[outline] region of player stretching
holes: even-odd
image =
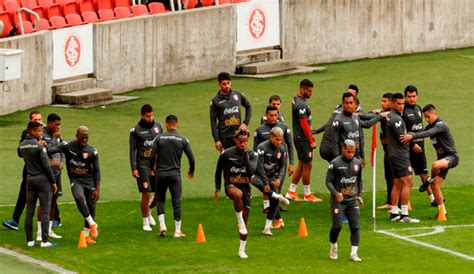
[[[363,204],[362,198],[359,196],[362,190],[361,173],[362,165],[360,160],[354,157],[356,150],[356,144],[353,140],[347,139],[342,148],[342,154],[334,159],[330,164],[327,172],[326,181],[326,185],[331,194],[331,203],[332,225],[329,236],[330,240],[330,258],[334,260],[338,258],[337,241],[339,234],[342,228],[342,213],[346,216],[348,220],[351,234],[351,248],[350,259],[357,262],[361,261],[357,254],[360,237],[360,212],[358,200]]]
[[[412,139],[429,137],[437,154],[437,160],[433,162],[431,170],[431,176],[427,178],[425,185],[430,183],[440,212],[443,212],[447,214],[442,193],[440,187],[446,178],[449,169],[457,166],[459,162],[459,157],[456,149],[454,140],[447,124],[444,120],[438,117],[437,111],[434,105],[429,104],[424,107],[422,111],[428,125],[423,131],[416,133],[410,133],[403,136],[401,140],[405,142],[410,142]]]
[[[98,226],[94,220],[96,211],[96,204],[99,199],[100,193],[100,172],[98,154],[97,149],[88,144],[89,130],[86,126],[81,126],[77,129],[76,136],[76,140],[68,142],[64,142],[59,145],[52,148],[48,149],[48,154],[52,154],[60,152],[64,153],[66,158],[66,166],[71,185],[71,190],[78,209],[84,218],[84,233],[87,244],[94,244],[96,243],[90,236],[94,238],[98,237]]]

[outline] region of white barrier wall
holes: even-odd
[[[470,0],[337,0],[281,0],[282,10],[282,40],[283,56],[309,64],[383,56],[474,46],[474,21],[471,17],[474,13],[474,1]]]
[[[236,29],[237,27],[237,38],[236,47],[237,51],[243,51],[280,45],[280,9],[279,0],[259,0],[255,1],[242,3],[235,5],[237,16]]]
[[[53,45],[53,80],[55,80],[87,74],[93,73],[93,63],[94,59],[93,50],[93,25],[90,24],[62,29],[52,31]]]

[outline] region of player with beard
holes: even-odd
[[[141,227],[145,231],[152,231],[151,225],[153,227],[156,223],[152,215],[152,211],[153,205],[150,205],[151,193],[155,193],[155,177],[149,175],[150,165],[150,154],[153,142],[156,136],[164,132],[160,123],[154,120],[154,114],[152,106],[148,104],[146,104],[141,107],[141,120],[130,131],[129,145],[130,149],[130,164],[132,177],[136,179],[139,192],[141,193],[141,209],[143,226]]]

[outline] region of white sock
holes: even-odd
[[[245,251],[245,247],[247,242],[246,240],[244,241],[245,240],[240,240],[240,245],[239,250],[241,251]]]
[[[175,222],[175,231],[177,232],[181,232],[181,220],[177,221],[176,219]]]
[[[239,224],[244,224],[243,215],[242,216],[242,211],[238,212],[236,212],[236,214],[237,220]]]
[[[272,226],[273,221],[268,219],[266,219],[265,228],[265,229],[273,227]]]
[[[263,200],[263,208],[267,208],[271,205],[270,204],[269,200]]]
[[[96,224],[91,216],[91,215],[87,216],[85,219],[89,224],[90,226]]]
[[[275,192],[273,192],[271,196],[273,198],[278,200],[280,196],[280,194],[278,194]],[[269,201],[267,201],[268,203],[269,206]]]
[[[430,194],[432,195],[429,195],[430,202],[436,201],[435,200],[434,194]]]
[[[296,192],[297,186],[297,184],[295,184],[291,183],[288,191],[295,192]]]
[[[160,226],[164,226],[165,224],[165,216],[164,214],[160,214],[159,216],[158,214],[158,218],[160,225]]]
[[[84,236],[87,237],[90,235],[90,229],[88,228],[84,228]]]
[[[443,203],[442,205],[438,205],[439,210],[441,211],[441,209],[444,209],[444,211],[447,215],[447,213],[446,209]]]
[[[337,250],[337,243],[330,243],[330,247],[332,248],[336,248]]]
[[[143,226],[148,225],[149,225],[149,220],[147,216],[146,218],[142,218],[143,222]]]
[[[51,220],[49,223],[49,230],[47,231],[52,231],[52,227],[53,223]]]
[[[351,255],[357,255],[358,247],[359,246],[351,246]]]
[[[427,182],[432,183],[433,183],[434,179],[434,177],[433,179],[430,175],[427,179]]]
[[[398,210],[398,206],[396,205],[392,205],[391,208],[391,214],[395,214],[397,215],[399,214]]]
[[[39,220],[37,223],[37,233],[40,234],[41,234],[42,230],[41,226],[41,222]]]
[[[409,215],[408,210],[408,205],[401,205],[401,214],[404,215]]]
[[[304,195],[310,195],[311,193],[311,189],[310,185],[304,185]]]

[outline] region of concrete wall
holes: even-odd
[[[51,32],[42,31],[37,33],[25,36],[19,36],[0,40],[0,48],[22,49],[24,52],[22,55],[22,63],[21,78],[17,80],[12,80],[0,85],[4,85],[0,89],[0,115],[4,115],[10,113],[20,110],[31,108],[39,105],[50,104],[52,95],[52,43]],[[5,91],[8,87],[9,91]]]
[[[152,17],[134,18],[125,20],[100,23],[96,25],[96,74],[98,86],[104,88],[111,88],[116,93],[127,91],[134,89],[180,82],[184,82],[215,77],[222,70],[233,71],[235,55],[235,12],[231,5],[215,7],[157,15]]]
[[[282,0],[282,40],[283,56],[308,64],[384,56],[427,51],[474,46],[474,1],[470,0],[325,0]]]

